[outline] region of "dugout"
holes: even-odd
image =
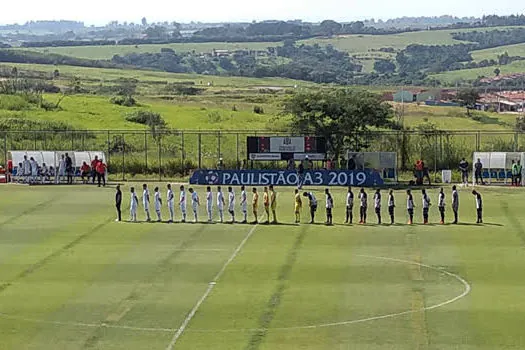
[[[378,171],[382,174],[382,178],[386,181],[397,182],[397,153],[393,152],[353,152],[349,151],[347,155],[347,161],[349,170]],[[351,164],[355,164],[355,169],[351,169],[353,165]]]
[[[56,170],[59,164],[61,156],[67,153],[71,157],[74,169],[74,176],[80,176],[80,168],[84,160],[89,166],[96,155],[104,162],[107,162],[104,152],[100,151],[74,152],[76,151],[8,151],[8,159],[12,160],[13,164],[13,176],[19,176],[18,171],[19,163],[23,162],[25,155],[29,160],[32,156],[40,167],[44,162],[48,168],[51,167]]]
[[[475,184],[475,164],[479,158],[483,166],[482,173],[482,178],[490,184],[495,183],[502,183],[506,184],[512,182],[512,161],[520,161],[523,166],[525,159],[525,153],[519,152],[473,152],[472,173],[472,180]],[[522,175],[522,186],[524,181]],[[523,169],[522,174],[523,176]]]

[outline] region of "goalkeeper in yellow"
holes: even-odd
[[[295,189],[295,223],[298,224],[300,223],[300,219],[302,208],[302,201],[301,196],[298,189]]]

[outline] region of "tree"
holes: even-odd
[[[388,60],[380,59],[375,61],[374,66],[374,70],[378,73],[383,74],[394,73],[396,69],[396,66],[392,61]]]
[[[147,26],[148,24],[147,20],[144,16],[141,20],[142,27],[143,26]]]
[[[337,160],[346,146],[357,152],[366,146],[364,138],[370,127],[390,127],[393,114],[391,105],[381,100],[380,96],[364,91],[356,91],[349,89],[334,89],[326,90],[322,89],[314,92],[304,92],[295,95],[285,102],[283,112],[292,116],[291,127],[293,132],[306,135],[315,135],[324,137],[327,141],[328,150]]]
[[[467,115],[470,116],[470,110],[475,108],[475,104],[476,104],[480,97],[478,91],[474,88],[465,88],[461,90],[460,90],[457,95],[457,99],[460,101],[461,105],[466,107],[467,109]]]
[[[501,71],[499,68],[495,68],[497,69],[494,69],[494,74],[498,77],[500,75]]]
[[[323,35],[327,35],[331,36],[339,33],[342,29],[342,25],[339,23],[335,21],[331,20],[325,20],[319,24],[319,33]]]

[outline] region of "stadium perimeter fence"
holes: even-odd
[[[258,130],[226,131],[211,130],[207,131],[172,130],[159,132],[154,132],[147,130],[97,130],[75,131],[36,131],[0,131],[0,165],[6,165],[9,151],[91,151],[96,150],[106,152],[110,176],[116,180],[125,180],[128,176],[142,175],[153,180],[159,180],[187,175],[196,169],[214,169],[222,157],[226,169],[238,169],[242,167],[261,169],[270,168],[275,169],[287,167],[285,162],[247,162],[247,148],[246,141],[248,136],[302,136],[289,133],[267,132]],[[381,131],[369,132],[349,139],[359,139],[359,143],[355,145],[349,144],[346,150],[368,152],[397,152],[397,163],[400,170],[412,170],[416,160],[423,159],[430,171],[439,171],[443,169],[456,169],[461,158],[472,159],[473,152],[525,152],[525,133],[506,131],[441,131]],[[339,161],[337,167],[344,167]],[[319,162],[316,167],[323,167]]]

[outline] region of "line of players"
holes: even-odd
[[[187,203],[190,199],[194,217],[194,222],[198,222],[198,208],[201,204],[200,198],[197,193],[192,187],[188,189],[190,198],[188,198],[185,188],[181,184],[180,189],[178,205],[181,213],[181,222],[186,222],[187,218]],[[277,223],[276,213],[277,203],[277,196],[273,186],[264,187],[263,200],[267,220],[266,223],[270,223],[270,210],[273,217],[272,223]],[[224,210],[226,206],[226,198],[222,190],[221,186],[217,186],[216,203],[219,215],[219,222],[224,223]],[[166,197],[167,205],[169,212],[169,223],[173,223],[175,215],[175,196],[170,183],[168,184]],[[232,187],[228,187],[228,195],[227,210],[231,217],[230,223],[236,223],[235,214],[236,196]],[[142,203],[146,216],[146,221],[151,222],[150,205],[150,193],[147,184],[143,184]],[[139,199],[134,187],[131,187],[130,212],[130,221],[136,222]],[[240,223],[248,224],[248,197],[244,186],[241,187],[240,204],[243,215],[243,219]],[[158,187],[155,187],[153,198],[154,208],[157,215],[157,223],[162,221],[161,209],[162,207],[162,199]],[[208,222],[213,222],[213,214],[214,194],[208,185],[206,195],[206,206],[208,217]],[[256,188],[253,188],[252,209],[255,219],[254,223],[258,223],[258,219],[259,195]],[[117,212],[118,216],[117,221],[121,221],[121,212],[122,194],[120,190],[120,186],[117,186],[116,200]]]
[[[266,223],[270,223],[270,211],[272,215],[272,223],[277,223],[276,211],[277,207],[277,195],[273,186],[264,187],[263,198],[263,203],[266,215]],[[368,195],[363,187],[358,194],[360,219],[359,224],[367,224]],[[353,224],[354,194],[350,186],[347,193],[345,205],[346,209],[346,215],[345,224]],[[328,188],[325,192],[326,225],[333,225],[333,216],[334,200]],[[221,186],[217,186],[216,204],[219,215],[219,222],[224,223],[224,209],[226,205],[226,199]],[[181,222],[187,222],[187,194],[184,186],[180,186],[179,200],[178,204],[181,214]],[[170,183],[168,184],[166,199],[170,217],[168,222],[173,224],[175,215],[175,196]],[[308,198],[310,213],[310,224],[314,223],[318,205],[318,201],[313,192],[303,192],[302,197]],[[414,211],[416,207],[411,190],[406,190],[406,207],[409,219],[407,224],[412,225],[414,221]],[[422,199],[423,224],[429,224],[429,212],[431,205],[431,200],[425,189],[422,189]],[[136,223],[139,198],[134,187],[131,187],[130,212],[130,220]],[[230,223],[235,223],[235,214],[236,196],[232,187],[228,187],[228,195],[227,210],[231,217]],[[146,216],[146,221],[151,221],[150,206],[150,194],[147,184],[143,184],[142,203]],[[248,200],[245,186],[241,186],[240,206],[244,219],[239,223],[248,223]],[[454,217],[452,224],[458,224],[459,206],[459,195],[456,186],[452,186],[452,201],[451,205]],[[382,197],[381,190],[377,189],[373,197],[374,208],[378,224],[382,224],[381,210],[382,206]],[[195,222],[198,222],[198,208],[201,204],[199,196],[193,188],[188,189]],[[209,222],[213,222],[214,194],[208,185],[206,192],[206,208]],[[162,221],[161,211],[162,207],[162,200],[159,188],[155,186],[153,200],[158,223]],[[299,189],[295,189],[295,224],[300,223],[303,204]],[[256,188],[252,188],[252,211],[254,218],[253,224],[258,223],[259,194]],[[394,191],[390,190],[388,195],[387,204],[391,224],[395,223],[395,205]],[[481,194],[475,190],[471,192],[475,196],[478,225],[483,222],[482,215],[483,206]],[[445,224],[445,193],[441,187],[438,197],[438,208],[441,218],[440,223]],[[117,221],[121,221],[121,213],[122,193],[117,185],[116,202],[118,216]]]

